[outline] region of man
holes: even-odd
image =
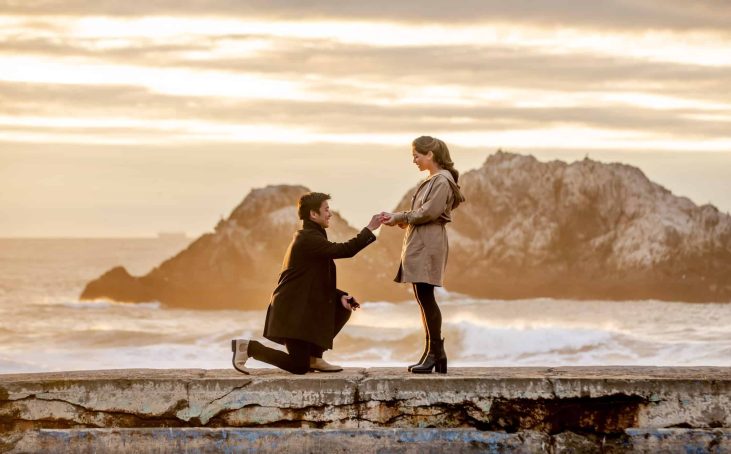
[[[295,374],[303,374],[311,370],[326,372],[342,371],[342,367],[327,363],[322,357],[324,350],[331,349],[333,340],[359,305],[354,298],[346,292],[336,288],[336,267],[333,259],[352,257],[376,239],[372,232],[381,226],[381,214],[374,215],[369,224],[352,239],[341,244],[328,241],[325,229],[329,227],[331,214],[328,202],[330,195],[314,192],[303,195],[298,201],[298,214],[303,223],[303,228],[296,232],[285,255],[277,287],[273,293],[265,321],[264,336],[273,341],[285,345],[288,353],[269,348],[254,340],[232,339],[233,365],[236,370],[246,374],[245,363],[249,356]]]

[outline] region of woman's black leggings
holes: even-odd
[[[413,286],[416,299],[421,309],[422,319],[426,332],[427,338],[433,341],[441,340],[441,332],[442,318],[441,313],[434,296],[434,285],[423,283],[414,283]]]

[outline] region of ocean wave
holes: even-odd
[[[554,327],[548,328],[529,328],[525,329],[503,328],[486,328],[467,322],[446,325],[447,330],[453,332],[460,340],[461,346],[460,351],[462,356],[468,359],[473,358],[508,358],[513,357],[517,358],[528,353],[533,354],[543,354],[551,352],[565,352],[599,348],[611,342],[613,337],[611,333],[591,330]]]
[[[451,366],[556,366],[623,365],[731,366],[731,305],[683,304],[659,302],[615,302],[538,299],[515,301],[483,300],[464,298],[440,303],[443,321],[442,331]],[[212,311],[168,308],[158,303],[129,304],[106,301],[82,301],[58,297],[51,304],[31,307],[18,302],[1,309],[6,329],[16,330],[0,336],[0,370],[6,372],[40,370],[63,370],[142,367],[165,368],[230,368],[230,338],[261,338],[265,311]],[[328,360],[350,366],[382,367],[406,364],[418,359],[424,344],[424,331],[418,306],[414,301],[405,304],[379,301],[364,304],[363,309],[356,312],[335,340],[335,349],[326,353]],[[268,343],[279,350],[284,347]],[[254,362],[253,366],[268,367]]]

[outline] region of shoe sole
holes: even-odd
[[[433,370],[433,372],[439,374],[447,374],[448,368],[447,370],[447,366],[442,367],[434,367],[428,370],[413,369],[409,372],[416,374],[431,374]]]
[[[244,369],[240,369],[235,363],[235,359],[237,351],[236,340],[232,340],[231,343],[231,349],[233,353],[232,360],[232,364],[235,370],[247,375],[250,375],[250,373]]]
[[[335,373],[344,371],[342,370],[344,369],[331,370],[327,370],[311,368],[308,370],[311,372]]]

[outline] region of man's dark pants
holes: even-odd
[[[294,374],[306,374],[309,370],[309,364],[310,357],[322,358],[324,349],[316,344],[296,339],[285,339],[285,345],[288,353],[278,350],[270,348],[256,341],[250,341],[248,348],[248,356],[260,361],[267,363]],[[335,317],[333,338],[339,333],[351,316],[351,312],[341,307],[338,300],[335,312]]]

